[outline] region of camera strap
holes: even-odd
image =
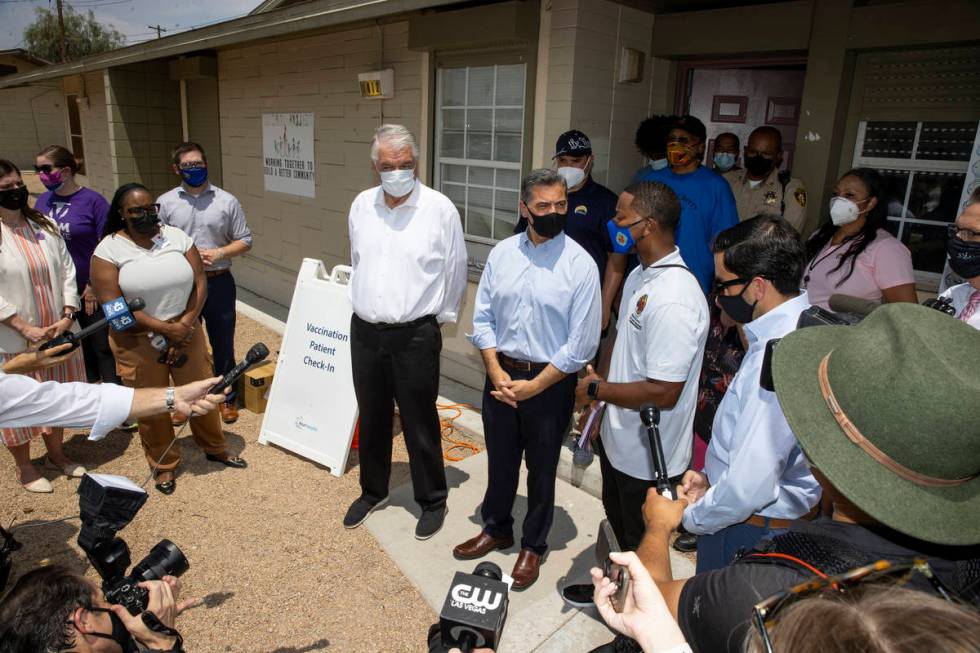
[[[150,649],[156,653],[184,653],[183,646],[183,639],[177,630],[162,623],[159,619],[153,612],[146,610],[141,613],[141,617],[144,624],[152,631],[170,637],[176,637],[175,645],[167,651],[160,651],[156,649]]]

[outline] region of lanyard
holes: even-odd
[[[828,258],[843,247],[849,241],[844,241],[826,253],[824,256],[814,259],[807,268],[806,274],[803,279],[803,287],[805,290],[810,279],[810,274],[818,264]]]

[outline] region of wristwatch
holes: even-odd
[[[166,393],[165,398],[167,411],[171,414],[174,414],[176,411],[175,396],[175,388],[172,386],[166,388]]]
[[[64,312],[63,317],[69,319],[70,321],[74,321],[76,316],[76,311],[68,309]]]
[[[590,399],[594,400],[598,400],[598,391],[600,383],[600,380],[596,379],[591,381],[588,386],[587,390],[587,394]]]

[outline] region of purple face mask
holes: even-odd
[[[61,170],[52,170],[50,173],[40,172],[38,176],[41,182],[48,191],[57,191],[64,184],[63,175]]]

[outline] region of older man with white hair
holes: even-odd
[[[350,507],[344,519],[345,528],[354,528],[387,502],[391,466],[393,403],[398,403],[408,453],[415,500],[423,510],[415,531],[417,539],[429,539],[441,529],[446,513],[447,486],[443,462],[439,421],[435,405],[438,393],[441,345],[440,323],[457,321],[460,302],[466,285],[467,259],[460,217],[451,200],[418,181],[418,148],[412,133],[404,126],[387,124],[377,128],[371,147],[371,162],[382,183],[358,194],[350,208],[349,223],[353,270],[349,290],[354,313],[351,325],[351,348],[353,379],[360,415],[360,496]]]

